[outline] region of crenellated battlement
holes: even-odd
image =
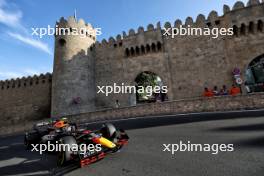
[[[97,41],[95,44],[95,47],[114,47],[112,48],[122,47],[123,45],[123,41],[132,37],[135,37],[139,35],[145,35],[145,33],[152,32],[156,32],[157,30],[161,30],[161,26],[159,21],[156,25],[156,27],[152,24],[147,25],[147,27],[145,30],[144,27],[140,26],[137,30],[131,29],[130,29],[127,34],[124,30],[122,33],[123,34],[119,34],[115,37],[109,37],[109,39],[108,40],[104,39],[100,42]]]
[[[59,21],[56,22],[56,26],[59,28],[61,35],[70,35],[77,32],[81,32],[79,33],[82,34],[86,33],[86,36],[92,38],[95,42],[96,38],[96,29],[89,23],[84,23],[86,22],[82,19],[77,20],[75,17],[71,16],[67,18],[69,19],[65,19],[64,17],[61,17]],[[80,30],[82,31],[76,31],[76,29]]]
[[[228,5],[224,5],[223,8],[223,15],[221,16],[218,15],[218,12],[214,11],[216,10],[211,11],[207,17],[207,19],[204,14],[199,14],[196,18],[196,20],[195,20],[191,17],[187,17],[185,21],[186,22],[183,22],[179,19],[178,19],[174,22],[174,26],[169,22],[165,22],[164,26],[165,28],[172,27],[179,27],[180,25],[187,26],[187,25],[199,27],[212,27],[220,25],[222,25],[221,21],[225,20],[224,19],[224,16],[228,14],[235,15],[240,11],[242,10],[246,10],[254,6],[263,5],[263,1],[261,2],[257,0],[249,0],[246,6],[245,6],[243,2],[239,1],[237,1],[233,6],[231,11],[231,9]]]
[[[219,16],[217,11],[213,10],[209,13],[207,17],[205,15],[201,14],[199,14],[194,20],[192,17],[188,17],[183,21],[179,19],[175,20],[174,25],[169,22],[165,22],[163,26],[164,28],[179,27],[180,25],[184,26],[205,27],[235,27],[235,25],[238,29],[241,24],[235,24],[238,23],[231,20],[233,19],[230,19],[229,23],[223,22],[225,19],[224,20],[225,15],[235,15],[240,16],[236,14],[238,13],[242,10],[246,10],[254,6],[264,5],[263,1],[255,0],[249,0],[246,5],[242,2],[238,1],[234,4],[232,8],[231,8],[227,5],[223,5],[223,15]],[[115,48],[123,46],[123,41],[127,39],[132,38],[138,35],[144,35],[149,32],[153,32],[158,30],[162,30],[162,28],[160,22],[158,22],[155,26],[152,24],[147,25],[147,27],[145,30],[141,25],[137,30],[131,29],[129,29],[127,33],[124,30],[123,33],[118,35],[115,37],[109,37],[109,39],[108,40],[104,39],[100,42],[97,41],[95,44],[95,47],[110,47]],[[148,44],[151,45],[151,43]],[[135,46],[130,46],[133,47]]]
[[[68,19],[66,19],[63,17],[61,17],[59,21],[56,22],[57,25],[62,27],[71,26],[86,27],[92,29],[93,29],[92,25],[89,23],[85,23],[85,21],[84,20],[80,18],[79,20],[75,19],[75,17],[71,16],[69,16]]]
[[[15,88],[19,88],[30,87],[35,85],[44,84],[51,84],[52,80],[52,74],[48,73],[44,74],[46,75],[43,74],[31,76],[14,79],[12,79],[0,81],[0,90],[6,90]]]

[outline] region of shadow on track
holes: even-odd
[[[18,135],[11,137],[1,138],[0,143],[0,175],[6,176],[11,175],[20,175],[41,176],[58,175],[56,176],[62,175],[78,168],[78,165],[74,164],[63,167],[57,167],[56,158],[56,153],[45,153],[41,155],[37,151],[26,150],[23,141],[23,135]]]
[[[165,126],[179,124],[190,123],[208,121],[212,121],[230,119],[246,118],[255,117],[260,117],[260,118],[264,116],[264,110],[252,110],[248,111],[239,111],[221,112],[217,112],[197,113],[172,115],[164,116],[146,117],[129,119],[121,120],[111,120],[102,122],[88,123],[84,125],[90,129],[96,129],[100,128],[103,123],[108,122],[113,123],[117,128],[121,128],[127,130],[128,130],[153,127],[160,126]]]
[[[264,131],[264,124],[251,124],[247,125],[237,126],[226,127],[215,129],[214,129],[210,131],[229,132],[227,131],[234,132],[232,131],[241,132],[257,131]]]
[[[1,142],[0,149],[0,175],[37,175],[35,176],[49,175],[49,171],[48,173],[49,168],[53,166],[54,162],[53,156],[49,154],[41,155],[40,154],[36,152],[32,152],[29,150],[25,150],[24,144],[19,140],[24,138],[20,135],[21,136],[16,137],[20,143],[9,143],[8,145],[8,140]]]
[[[234,146],[237,146],[239,149],[239,147],[242,148],[249,148],[247,147],[256,148],[263,148],[264,146],[264,137],[257,137],[255,138],[246,140],[242,140],[234,142]]]
[[[231,133],[229,134],[240,132],[238,133],[249,132],[257,132],[264,131],[264,124],[250,124],[248,125],[232,126],[219,128],[210,130],[208,131],[215,132],[221,132],[225,133],[226,132]],[[258,148],[263,148],[264,146],[264,137],[258,137],[256,138],[252,138],[243,140],[235,141],[234,144],[235,146],[245,148],[249,147]]]

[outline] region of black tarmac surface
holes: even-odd
[[[109,155],[104,159],[98,162],[82,168],[76,168],[74,164],[61,168],[56,167],[56,155],[47,153],[40,155],[38,153],[25,150],[23,143],[23,135],[5,136],[0,137],[0,175],[33,175],[37,176],[48,175],[90,176],[194,176],[263,176],[264,172],[264,110],[256,111],[231,112],[223,113],[205,113],[201,114],[197,113],[185,115],[181,114],[172,116],[150,117],[145,118],[116,121],[113,122],[117,127],[126,129],[130,137],[129,145],[124,148],[118,153]],[[178,144],[180,141],[198,144],[234,144],[234,152],[221,152],[216,155],[214,155],[209,152],[177,152],[173,155],[168,152],[163,152],[163,144]],[[99,128],[101,124],[89,124],[88,127],[92,129]]]

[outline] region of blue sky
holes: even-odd
[[[40,39],[36,36],[31,36],[32,28],[37,28],[50,26],[54,26],[56,21],[62,16],[67,17],[74,14],[74,9],[77,9],[77,18],[82,18],[87,22],[91,23],[94,27],[98,27],[102,28],[102,35],[97,39],[100,41],[104,38],[108,39],[111,36],[115,36],[123,31],[127,31],[132,28],[136,29],[140,26],[146,27],[150,23],[156,24],[159,20],[163,24],[167,21],[173,22],[177,19],[185,20],[189,15],[195,19],[198,14],[201,13],[207,16],[211,10],[216,10],[220,16],[222,13],[223,3],[232,7],[236,0],[111,0],[58,0],[0,0],[0,80],[13,78],[49,72],[52,72],[53,62],[54,41],[53,36],[46,36]]]

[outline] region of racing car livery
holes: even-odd
[[[64,144],[69,146],[69,150],[65,150],[57,151],[58,156],[57,159],[57,164],[60,166],[64,165],[70,162],[75,162],[79,163],[79,166],[82,167],[89,164],[104,158],[107,154],[112,153],[119,151],[122,147],[128,143],[128,136],[124,130],[117,130],[113,124],[109,123],[103,124],[102,128],[93,131],[86,129],[78,129],[76,124],[68,122],[64,120],[61,120],[50,123],[46,123],[38,124],[34,125],[33,129],[25,134],[24,141],[26,147],[30,148],[31,144],[42,143]],[[78,146],[79,149],[83,146],[89,146],[91,145],[96,146],[100,146],[100,150],[96,150],[90,151],[91,150],[72,150],[74,146]]]
[[[69,123],[67,119],[66,118],[62,119],[46,122],[42,122],[35,124],[31,130],[25,133],[24,139],[24,143],[27,149],[31,148],[31,144],[43,143],[47,143],[47,141],[51,141],[49,142],[54,143],[64,136],[66,136],[72,134],[77,129],[77,125],[74,123]]]

